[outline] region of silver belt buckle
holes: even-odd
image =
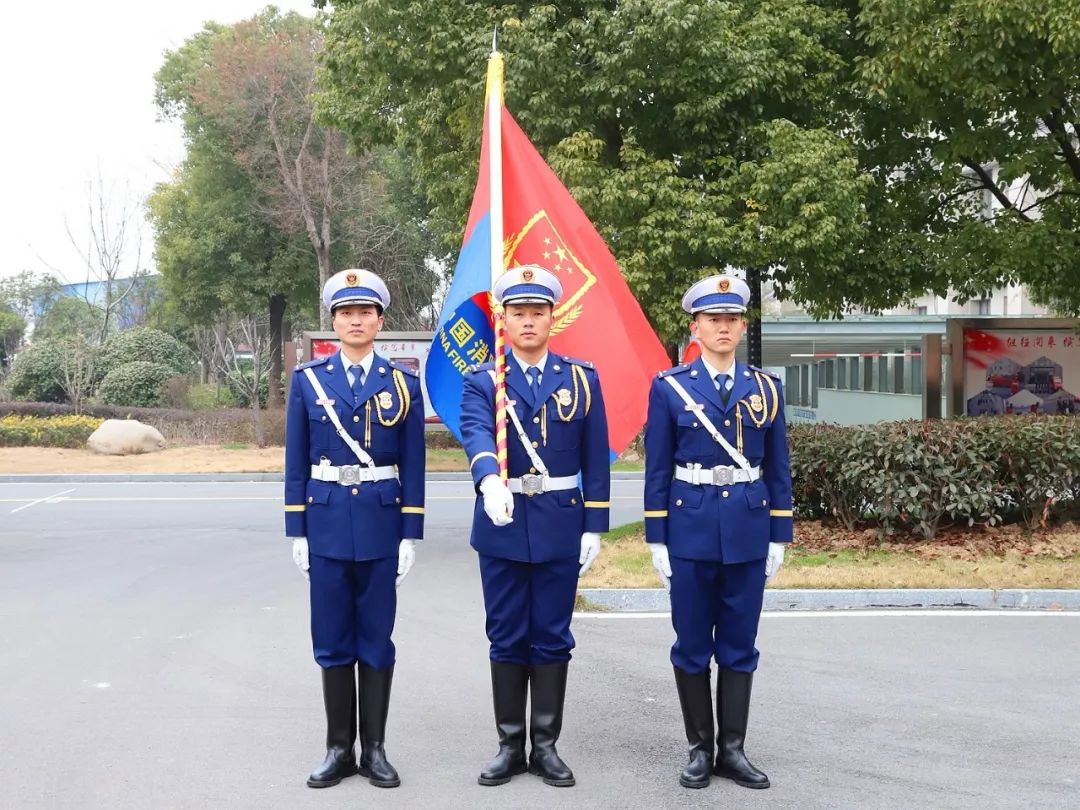
[[[734,467],[723,465],[718,465],[712,468],[713,481],[715,485],[724,486],[730,485],[734,483]]]
[[[528,497],[543,493],[543,475],[528,474],[521,477],[522,493]]]
[[[343,485],[353,485],[361,483],[360,474],[360,469],[359,465],[347,465],[339,467],[339,483]]]

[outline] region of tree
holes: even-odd
[[[858,79],[866,96],[859,121],[861,161],[878,168],[878,185],[906,219],[912,247],[931,275],[938,294],[951,285],[962,298],[974,297],[1006,282],[1027,283],[1036,296],[1068,313],[1080,315],[1080,115],[1080,6],[1067,0],[1055,0],[1034,4],[1018,0],[948,0],[906,3],[863,0],[856,22],[863,48]]]
[[[52,339],[61,340],[75,335],[97,344],[101,339],[104,326],[106,322],[106,315],[103,309],[87,302],[84,298],[66,295],[58,298],[40,314],[36,321],[33,336],[33,340]]]
[[[27,269],[10,277],[0,279],[0,307],[4,307],[18,315],[27,323],[31,323],[42,310],[48,308],[61,294],[59,281],[52,275],[35,273]]]
[[[26,329],[26,321],[18,314],[10,309],[4,304],[0,302],[0,371],[6,370],[19,347]]]
[[[685,317],[673,292],[728,264],[763,268],[783,295],[804,302],[818,315],[838,314],[853,305],[888,306],[911,291],[888,267],[878,267],[874,228],[866,214],[866,196],[873,192],[872,177],[858,164],[856,148],[843,136],[837,87],[849,77],[850,22],[844,9],[808,0],[591,0],[562,4],[452,0],[441,3],[343,0],[334,4],[327,28],[325,90],[319,101],[327,118],[347,130],[357,145],[397,141],[418,160],[418,183],[429,203],[431,228],[448,251],[459,247],[477,167],[485,63],[493,27],[499,27],[499,49],[505,53],[507,105],[605,236],[631,286],[661,335],[670,341],[685,332]]]
[[[390,149],[356,156],[348,152],[342,133],[325,129],[314,120],[308,92],[315,79],[315,51],[322,39],[316,22],[295,14],[283,15],[272,9],[230,28],[212,23],[168,55],[157,75],[157,102],[164,116],[183,121],[189,154],[173,182],[159,187],[150,204],[158,235],[158,260],[174,310],[191,322],[209,326],[226,309],[243,314],[269,311],[271,332],[280,344],[286,315],[307,320],[322,314],[315,304],[320,283],[333,266],[369,266],[383,274],[396,300],[389,319],[415,329],[419,313],[429,306],[437,276],[426,266],[427,247],[418,212],[408,208],[417,198],[400,156]],[[278,350],[270,376],[270,403],[280,403],[281,354]],[[312,272],[311,251],[315,251],[319,273]]]
[[[215,371],[225,377],[248,401],[251,407],[257,447],[265,447],[266,441],[260,403],[260,390],[263,380],[270,371],[274,344],[267,318],[255,316],[245,316],[222,323],[214,332],[216,339],[212,362]],[[244,356],[250,353],[250,359]]]

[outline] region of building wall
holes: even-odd
[[[842,425],[859,425],[890,421],[922,418],[922,397],[918,395],[820,389],[818,393],[818,408],[786,404],[785,415],[790,423],[827,422]],[[943,397],[941,412],[945,413],[945,402]]]

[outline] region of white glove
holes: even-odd
[[[785,549],[785,543],[771,542],[769,546],[765,569],[766,579],[767,584],[780,569],[784,561]]]
[[[666,590],[670,593],[670,580],[672,573],[669,556],[668,548],[665,543],[647,543],[652,555],[652,562],[664,585]]]
[[[579,570],[579,577],[584,575],[589,569],[600,553],[601,547],[601,539],[599,534],[590,532],[584,532],[581,538],[579,561],[581,567]]]
[[[402,581],[409,572],[415,561],[415,548],[416,540],[412,539],[402,539],[399,544],[399,559],[395,584],[396,587],[400,585]]]
[[[294,537],[292,540],[292,558],[306,580],[310,581],[309,570],[310,566],[309,561],[309,552],[307,539],[304,537]]]
[[[513,495],[502,481],[499,476],[492,474],[483,478],[479,488],[483,498],[483,509],[495,526],[505,526],[512,522],[514,503]]]

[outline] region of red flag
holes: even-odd
[[[508,266],[535,263],[556,272],[565,291],[555,310],[551,345],[554,352],[590,360],[598,369],[606,403],[609,428],[609,445],[615,455],[620,454],[639,432],[646,418],[648,393],[652,376],[669,365],[667,355],[622,275],[614,257],[578,204],[544,161],[507,109],[502,107],[502,127],[504,246]],[[481,162],[481,185],[485,171]]]

